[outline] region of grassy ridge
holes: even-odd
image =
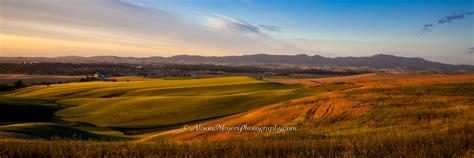
[[[61,104],[75,106],[63,109],[54,114],[61,119],[69,122],[86,123],[104,127],[129,128],[142,128],[161,127],[178,125],[193,121],[202,120],[239,113],[270,104],[305,96],[310,95],[311,91],[297,86],[275,83],[259,80],[249,77],[224,77],[220,78],[177,80],[152,80],[125,82],[94,82],[63,84],[47,86],[38,86],[21,89],[6,96],[21,98],[49,99],[54,100]]]
[[[156,141],[163,140],[196,143],[208,140],[220,142],[237,142],[243,138],[247,138],[250,142],[245,146],[263,146],[261,150],[277,155],[281,152],[291,155],[304,156],[319,155],[324,157],[331,156],[357,156],[382,157],[388,155],[406,157],[471,157],[474,153],[474,121],[474,94],[470,93],[474,86],[474,82],[463,82],[461,83],[453,83],[414,85],[396,85],[384,88],[364,87],[348,89],[346,85],[340,84],[321,84],[318,88],[336,89],[335,91],[302,99],[285,102],[244,113],[240,115],[215,120],[204,123],[205,127],[220,124],[231,126],[242,124],[262,126],[276,124],[284,126],[296,126],[299,132],[286,132],[278,134],[234,133],[207,131],[182,131],[170,132],[166,135],[158,135],[152,140]],[[293,152],[298,151],[308,154],[299,155]],[[287,150],[277,145],[288,146]],[[261,152],[257,148],[255,153]]]
[[[101,126],[131,127],[167,126],[181,123],[237,113],[249,110],[261,106],[288,99],[292,96],[292,90],[272,90],[254,93],[219,96],[182,97],[163,97],[159,96],[155,97],[119,97],[104,99],[100,99],[96,101],[78,106],[59,111],[57,115],[62,117],[63,120],[75,122],[86,122]]]
[[[159,79],[143,81],[123,82],[91,82],[81,83],[61,84],[48,86],[36,86],[23,89],[9,95],[10,96],[37,98],[44,98],[59,99],[83,97],[91,97],[98,98],[110,95],[109,93],[116,95],[121,94],[130,93],[136,90],[141,91],[147,89],[179,88],[192,87],[201,87],[212,86],[227,85],[231,84],[235,85],[253,83],[268,83],[268,82],[259,80],[249,77],[223,77],[221,78],[193,79],[189,80],[161,80]]]

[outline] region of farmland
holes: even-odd
[[[257,80],[250,77],[226,77],[222,78],[199,79],[181,80],[159,80],[161,79],[126,82],[96,82],[61,84],[28,87],[5,95],[3,98],[5,109],[22,114],[25,107],[30,108],[44,109],[43,112],[39,111],[39,117],[30,119],[32,121],[54,121],[66,124],[78,125],[83,129],[98,128],[116,129],[131,134],[141,134],[140,129],[146,129],[146,132],[163,129],[178,128],[183,124],[231,115],[251,110],[266,105],[309,95],[313,93],[311,90],[296,86]],[[85,128],[80,125],[89,126]],[[27,104],[36,102],[36,104]]]
[[[255,155],[276,157],[281,156],[303,157],[308,156],[362,156],[366,157],[395,156],[471,157],[474,153],[473,139],[474,127],[474,93],[474,75],[374,74],[325,78],[291,79],[276,79],[272,82],[246,77],[231,77],[183,80],[145,80],[114,82],[98,82],[76,83],[29,87],[5,94],[1,99],[3,104],[20,109],[11,113],[19,113],[25,105],[45,110],[46,115],[37,115],[42,121],[19,120],[12,116],[6,125],[0,126],[0,139],[0,154],[14,156],[24,155],[51,156],[95,157],[102,156],[159,156],[163,157],[184,156],[207,157],[218,154],[225,156],[244,157]],[[244,132],[194,131],[187,130],[182,126],[196,124],[213,127],[218,125],[235,126],[243,125],[256,126],[279,125],[285,127],[295,127],[297,131],[275,132]]]

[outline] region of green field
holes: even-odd
[[[312,91],[301,87],[269,82],[248,77],[223,77],[217,78],[178,80],[162,80],[158,79],[142,81],[122,82],[91,82],[59,84],[48,86],[35,86],[21,89],[3,96],[0,101],[5,109],[20,109],[11,113],[20,114],[30,110],[24,110],[18,107],[26,107],[21,103],[27,103],[29,108],[38,108],[38,117],[32,117],[23,122],[52,122],[66,126],[78,126],[73,129],[108,135],[123,136],[119,131],[129,134],[141,134],[165,129],[178,128],[185,124],[222,117],[247,111],[263,106],[305,96],[311,95]],[[99,128],[106,129],[100,132],[94,131]],[[0,131],[11,128],[1,127]],[[1,119],[5,124],[12,123]],[[21,133],[25,133],[25,130],[16,130]],[[42,125],[41,128],[51,127]],[[38,127],[34,126],[28,129]]]

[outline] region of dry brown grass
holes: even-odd
[[[263,126],[275,124],[286,126],[296,126],[299,132],[311,134],[296,135],[296,137],[308,137],[308,141],[313,141],[310,135],[322,134],[326,136],[316,141],[348,140],[357,141],[364,141],[369,144],[374,138],[382,145],[395,145],[394,150],[419,150],[420,146],[444,146],[448,143],[446,139],[438,140],[430,140],[426,138],[435,135],[455,135],[461,139],[472,140],[473,122],[474,95],[470,92],[474,86],[473,75],[421,75],[417,76],[396,74],[397,77],[380,76],[376,74],[370,74],[377,79],[367,77],[356,83],[352,83],[346,80],[336,80],[326,83],[322,83],[312,86],[322,89],[328,89],[328,92],[305,98],[272,105],[244,113],[207,122],[202,125],[209,126],[221,125],[232,126],[244,124],[259,126]],[[172,142],[186,142],[223,141],[243,138],[254,139],[269,137],[276,139],[273,134],[266,133],[262,134],[249,132],[239,133],[228,133],[212,131],[190,131],[179,129],[146,138],[142,141],[159,140],[166,140]],[[400,144],[404,141],[416,141],[417,145],[412,147],[408,144]],[[471,155],[473,146],[469,145],[467,150],[461,154]],[[408,82],[402,76],[410,76],[416,85]],[[377,83],[383,83],[387,86],[381,86]]]
[[[425,84],[448,83],[474,82],[474,74],[458,75],[445,75],[423,74],[401,73],[396,74],[390,73],[370,73],[368,74],[364,74],[351,76],[335,77],[324,78],[302,79],[282,79],[280,80],[276,79],[271,81],[289,84],[300,84],[309,86],[313,86],[322,84],[326,83],[345,82],[349,82],[364,86],[376,87],[380,87],[402,85],[416,85]]]
[[[267,137],[262,137],[250,139],[243,138],[214,142],[208,142],[186,143],[182,144],[158,142],[102,142],[90,141],[56,140],[52,141],[8,139],[0,140],[0,154],[3,157],[174,157],[267,157],[470,157],[474,154],[473,145],[472,133],[466,133],[463,135],[445,134],[437,135],[401,135],[394,133],[389,133],[382,135],[364,135],[357,137],[333,137],[320,134],[300,133],[295,133],[291,134],[279,134]]]

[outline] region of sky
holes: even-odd
[[[102,56],[106,55],[144,57],[154,56],[193,55],[216,56],[258,54],[267,54],[290,55],[298,54],[319,55],[328,57],[349,56],[369,56],[377,54],[388,54],[409,57],[422,57],[429,60],[453,64],[474,64],[474,0],[469,0],[0,0],[0,56],[54,57],[59,56]]]

